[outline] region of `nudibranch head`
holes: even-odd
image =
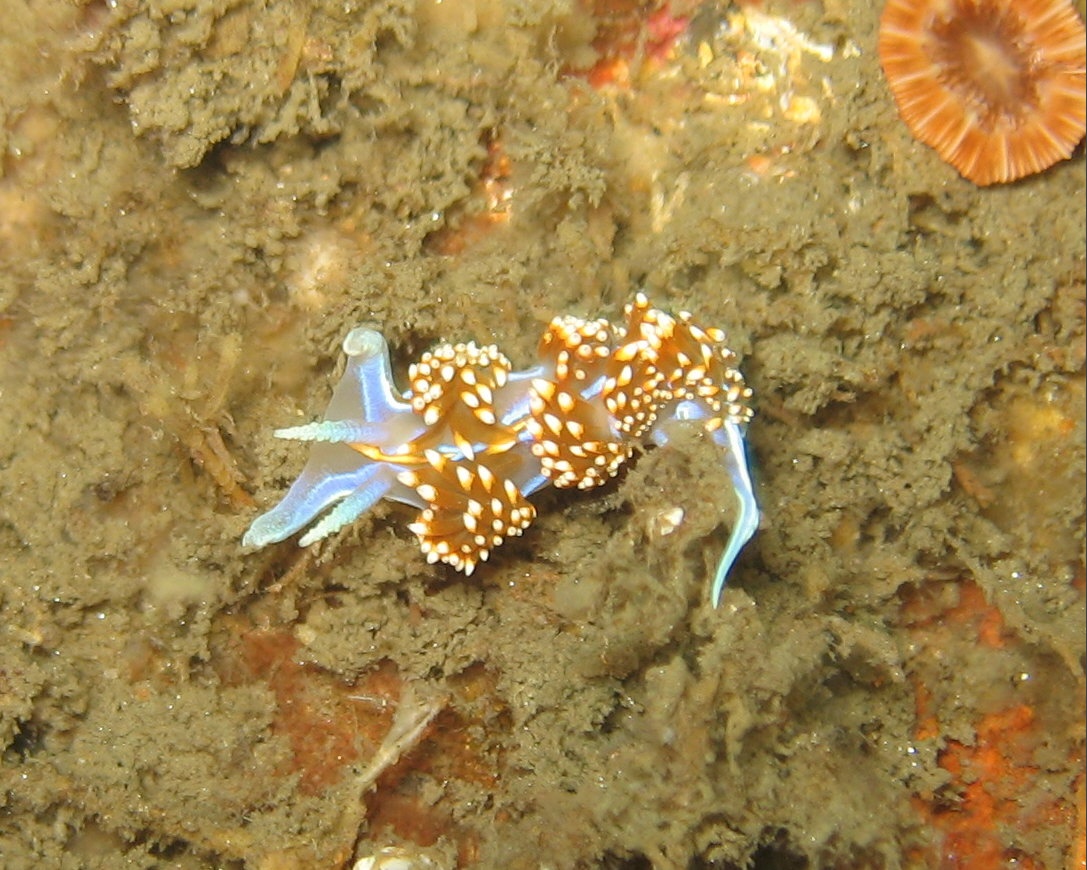
[[[384,498],[413,506],[420,511],[410,527],[429,563],[442,562],[468,574],[508,537],[522,534],[537,514],[528,497],[548,485],[591,489],[607,482],[645,443],[668,444],[665,422],[676,420],[697,422],[722,451],[740,509],[713,581],[710,600],[717,605],[733,562],[757,528],[759,517],[746,457],[745,428],[751,417],[750,393],[720,330],[698,326],[687,311],[675,317],[651,307],[642,293],[625,307],[625,325],[568,317],[553,318],[539,343],[537,366],[519,373],[494,345],[440,344],[409,368],[409,389],[401,395],[394,388],[387,344],[377,331],[359,327],[345,338],[346,369],[321,422],[276,431],[277,436],[312,442],[310,460],[281,502],[252,523],[242,543],[253,548],[279,541],[310,524],[299,543],[306,545],[331,534]]]

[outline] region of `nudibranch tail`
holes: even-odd
[[[729,420],[711,435],[725,451],[725,466],[732,482],[733,489],[738,501],[738,513],[724,551],[718,563],[711,590],[711,600],[714,608],[718,607],[728,574],[743,548],[758,528],[760,514],[755,498],[752,480],[748,465],[743,425]]]
[[[409,368],[409,388],[400,394],[394,386],[387,343],[378,331],[362,326],[351,331],[342,343],[347,365],[321,421],[275,431],[281,437],[310,443],[310,456],[301,474],[278,505],[252,522],[242,544],[257,547],[279,541],[310,525],[299,541],[304,547],[331,534],[386,498],[420,509],[410,526],[429,562],[444,562],[468,575],[506,539],[524,533],[537,514],[528,497],[545,487],[591,489],[611,480],[645,443],[668,444],[667,424],[672,420],[697,422],[721,450],[740,510],[713,579],[710,601],[717,607],[730,569],[760,523],[744,442],[751,394],[720,329],[699,327],[687,311],[675,317],[652,307],[641,292],[625,308],[625,324],[568,317],[553,318],[539,344],[537,365],[518,372],[495,345],[440,344]]]

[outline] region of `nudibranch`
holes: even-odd
[[[281,541],[309,525],[298,543],[307,547],[356,519],[384,497],[420,510],[410,527],[429,563],[444,562],[467,575],[509,536],[521,535],[537,515],[529,497],[546,487],[590,489],[609,481],[643,445],[668,443],[668,421],[690,421],[701,426],[720,449],[740,508],[712,584],[711,601],[717,607],[731,566],[758,526],[759,516],[746,454],[745,432],[752,415],[751,394],[720,329],[699,327],[685,311],[675,317],[655,309],[640,292],[625,308],[625,325],[560,315],[552,320],[539,343],[537,365],[518,372],[495,345],[441,344],[409,367],[409,389],[401,393],[394,387],[388,345],[380,333],[364,326],[352,330],[342,342],[347,364],[321,421],[275,431],[276,437],[312,442],[309,460],[282,500],[250,525],[242,544],[253,549]]]

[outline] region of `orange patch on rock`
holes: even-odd
[[[351,683],[323,670],[297,661],[299,641],[288,630],[250,628],[235,635],[236,645],[216,658],[216,667],[221,679],[229,686],[263,681],[275,696],[275,705],[272,732],[286,738],[291,748],[291,765],[283,774],[299,774],[299,791],[311,795],[318,794],[340,781],[345,767],[359,759],[373,754],[389,730],[401,689],[401,681],[393,664],[385,661]]]
[[[1059,784],[1062,775],[1040,759],[1052,751],[1052,734],[1068,725],[1053,719],[1053,711],[1024,701],[997,677],[979,698],[964,692],[965,680],[976,679],[977,671],[960,675],[954,663],[975,657],[978,664],[991,663],[996,676],[1023,652],[1022,640],[1006,623],[1002,613],[975,581],[953,574],[902,590],[901,620],[914,646],[908,667],[914,690],[915,717],[914,739],[938,747],[937,761],[950,780],[934,791],[917,792],[910,798],[924,828],[933,833],[932,844],[909,853],[910,865],[945,868],[1042,868],[1045,862],[1022,845],[1023,832],[1051,831],[1054,838],[1069,838],[1070,858],[1075,854],[1075,802],[1069,793],[1056,793],[1035,782],[1041,776]],[[1082,768],[1083,744],[1078,741],[1069,751],[1068,772]],[[963,716],[973,727],[973,738],[963,738]]]
[[[631,87],[632,66],[636,66],[639,74],[661,68],[673,55],[677,39],[686,31],[696,4],[686,3],[667,3],[653,4],[649,9],[634,0],[591,0],[587,5],[591,16],[596,21],[597,33],[592,43],[599,59],[587,70],[574,71],[575,75],[583,76],[596,90],[610,85],[625,88]]]
[[[933,582],[923,587],[910,589],[904,592],[901,612],[906,623],[912,628],[926,628],[938,623],[942,626],[953,626],[972,632],[980,644],[993,649],[1001,649],[1005,643],[1004,619],[999,609],[987,601],[984,591],[973,581],[963,579],[954,591],[956,598],[952,603],[940,597],[948,592],[947,585]]]
[[[1026,705],[1018,705],[983,717],[979,723],[975,742],[970,745],[951,740],[940,755],[939,764],[951,774],[961,796],[952,807],[930,804],[922,807],[922,811],[943,835],[939,858],[941,867],[1003,868],[1014,865],[1026,869],[1041,867],[1037,861],[1010,848],[999,834],[1000,828],[1021,829],[1039,825],[1071,829],[1074,811],[1066,803],[1054,801],[1031,807],[1022,806],[1020,800],[1025,785],[1038,771],[1030,762],[1037,740],[1034,709]]]

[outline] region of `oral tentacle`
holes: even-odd
[[[378,465],[366,466],[373,470],[367,483],[361,485],[340,501],[299,539],[300,546],[307,546],[334,533],[344,526],[352,522],[376,504],[386,493],[390,487],[391,481],[383,479],[383,473],[387,473],[383,467]]]
[[[242,539],[243,547],[255,549],[284,540],[307,525],[331,506],[359,492],[366,493],[370,503],[353,515],[352,520],[385,496],[395,481],[381,465],[375,464],[358,465],[356,453],[341,445],[337,445],[348,454],[349,467],[339,470],[311,455],[310,461],[284,497],[274,508],[254,520]]]

